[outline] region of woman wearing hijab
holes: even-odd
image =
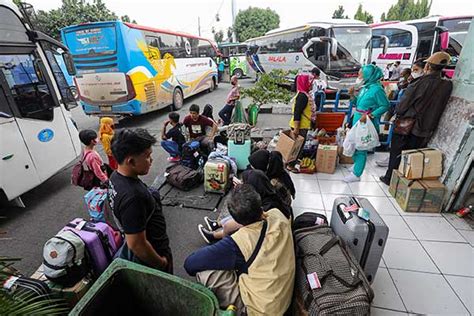
[[[359,73],[359,80],[362,79],[363,85],[357,96],[355,98],[356,109],[353,118],[352,125],[359,121],[362,123],[366,123],[369,118],[373,123],[378,132],[379,128],[380,118],[389,108],[390,104],[380,81],[383,77],[382,70],[378,67],[370,64],[362,67]],[[367,158],[367,151],[361,150],[356,150],[353,156],[354,164],[350,174],[344,178],[344,182],[355,182],[360,181],[360,177],[364,171]]]
[[[111,148],[111,142],[114,135],[114,122],[112,118],[108,117],[104,117],[100,119],[99,137],[102,144],[105,152],[108,158],[109,165],[111,169],[116,170],[118,166],[117,162],[113,156]]]
[[[311,124],[313,109],[313,102],[312,98],[309,93],[312,87],[313,76],[306,74],[301,74],[296,77],[296,84],[297,94],[293,106],[292,112],[292,117],[289,123],[292,131],[291,134],[292,138],[296,139],[300,135],[306,139],[307,132],[311,128]],[[290,165],[289,169],[293,171],[294,167]]]
[[[285,217],[290,218],[294,215],[290,206],[285,204],[275,190],[270,182],[270,181],[263,171],[256,169],[243,171],[242,180],[243,183],[252,185],[260,196],[262,201],[262,208],[264,212],[276,208],[282,212]],[[205,241],[209,244],[235,232],[242,226],[234,221],[229,215],[219,223],[216,221],[210,220],[207,216],[205,219],[208,230],[202,224],[198,225],[198,230]]]
[[[265,172],[268,178],[275,189],[287,206],[291,204],[296,192],[294,184],[291,178],[285,169],[283,159],[281,153],[277,151],[270,152],[264,149],[260,149],[253,153],[249,158],[250,167]]]

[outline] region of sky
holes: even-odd
[[[114,11],[118,16],[127,15],[142,25],[179,31],[198,35],[198,17],[200,18],[201,32],[203,37],[213,38],[212,27],[218,30],[224,30],[224,34],[232,22],[231,0],[165,0],[102,0],[110,10]],[[360,3],[368,11],[374,16],[375,22],[379,21],[382,13],[387,11],[398,0],[255,0],[235,0],[237,11],[246,9],[250,6],[255,7],[270,8],[278,13],[280,17],[280,27],[287,27],[318,20],[331,18],[334,11],[340,5],[344,5],[345,13],[352,19]],[[474,15],[474,0],[433,0],[430,14],[450,16],[461,15]],[[60,7],[62,0],[26,0],[38,10],[48,10]],[[219,14],[220,21],[216,23],[216,14]]]

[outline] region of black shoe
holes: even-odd
[[[212,220],[208,217],[207,216],[203,218],[207,226],[209,231],[215,231],[219,229],[220,228],[220,224],[219,226],[218,221]]]
[[[211,244],[217,241],[219,241],[214,237],[213,232],[206,230],[202,224],[198,224],[198,229],[201,235],[206,242],[206,243]]]
[[[378,179],[380,179],[380,181],[388,186],[390,186],[390,179],[389,179],[384,176],[382,176]]]

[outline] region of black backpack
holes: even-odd
[[[201,156],[199,149],[201,144],[197,141],[191,141],[186,143],[182,145],[182,151],[181,164],[189,168],[194,169],[198,169]]]
[[[188,191],[192,189],[202,183],[203,183],[203,174],[201,170],[195,170],[186,166],[179,164],[175,164],[170,166],[166,170],[167,175],[166,178],[168,183],[173,186],[179,189],[184,191]]]

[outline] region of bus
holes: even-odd
[[[380,67],[384,67],[388,64],[396,61],[400,61],[403,68],[410,68],[415,60],[421,58],[425,58],[438,51],[443,50],[449,53],[452,57],[450,65],[444,70],[447,76],[451,78],[454,73],[454,69],[462,49],[465,38],[472,20],[472,16],[447,17],[435,16],[422,19],[400,22],[389,22],[379,25],[373,25],[373,35],[386,36],[389,41],[389,46],[385,53],[382,52],[382,45],[378,39],[374,39],[372,46],[372,61],[375,61]]]
[[[164,108],[171,105],[174,110],[182,108],[184,99],[206,90],[212,92],[217,86],[217,66],[213,58],[217,56],[217,49],[209,40],[196,36],[116,21],[98,22],[69,26],[61,30],[62,40],[72,53],[77,72],[75,79],[80,101],[84,111],[87,115],[110,116],[138,115]]]
[[[329,89],[346,89],[354,84],[361,66],[368,60],[370,49],[368,49],[372,36],[372,29],[365,23],[360,21],[347,19],[334,19],[326,21],[307,23],[296,27],[269,31],[263,36],[247,40],[248,50],[247,59],[249,64],[257,73],[268,72],[274,69],[297,72],[310,70],[315,67],[321,69],[321,78],[327,81]]]
[[[223,58],[229,60],[229,72],[231,76],[237,76],[238,79],[240,79],[247,76],[248,74],[247,60],[246,59],[247,45],[242,43],[219,43],[218,48]]]
[[[40,32],[33,30],[27,19],[11,1],[0,0],[0,198],[1,202],[10,201],[13,205],[24,206],[20,196],[48,179],[77,158],[82,153],[77,129],[72,121],[70,109],[78,105],[57,61],[61,58],[69,74],[74,76],[75,72],[72,56],[63,44]]]

